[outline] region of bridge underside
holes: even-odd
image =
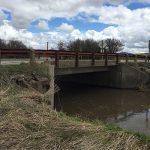
[[[69,82],[73,82],[86,84],[93,85],[109,87],[116,88],[138,88],[141,86],[149,84],[150,75],[146,73],[136,69],[135,68],[128,65],[117,65],[119,66],[106,67],[100,68],[102,67],[95,68],[95,71],[91,69],[87,70],[85,68],[81,68],[81,70],[73,70],[69,72],[65,71],[67,70],[60,72],[62,71],[57,72],[56,79],[60,81]],[[83,69],[86,72],[84,73],[83,74]],[[78,67],[77,69],[79,69]],[[56,69],[55,71],[57,71]]]
[[[109,71],[109,67],[101,66],[97,67],[99,66],[95,67],[87,67],[73,68],[55,68],[55,76],[62,75],[67,75],[80,74],[89,73],[98,72],[102,72]]]

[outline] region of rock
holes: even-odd
[[[45,77],[41,77],[37,76],[34,74],[30,75],[32,76],[17,75],[13,77],[12,76],[12,81],[13,81],[18,85],[24,88],[33,88],[43,93],[44,92],[48,91],[48,90],[50,87],[49,83],[49,79]]]
[[[50,89],[49,82],[48,78],[40,78],[42,79],[37,80],[39,81],[33,80],[30,81],[30,86],[35,89],[39,91],[44,92],[48,91],[49,87]]]

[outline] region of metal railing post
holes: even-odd
[[[105,66],[108,66],[108,55],[109,54],[105,53]]]
[[[92,55],[92,66],[95,66],[95,52],[93,52]]]
[[[119,54],[116,54],[116,64],[119,64]]]
[[[79,52],[76,52],[75,57],[75,67],[79,67]]]
[[[147,57],[147,62],[149,63],[150,58],[149,54]]]
[[[147,56],[145,56],[145,63],[147,63]]]
[[[1,53],[2,53],[0,48],[0,65],[1,65],[2,54]]]
[[[126,54],[126,64],[128,64],[128,58],[129,60],[128,54]]]
[[[56,50],[55,55],[55,67],[58,68],[59,68],[59,54]]]
[[[134,55],[134,62],[137,63],[137,55]]]

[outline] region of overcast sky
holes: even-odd
[[[122,40],[125,44],[124,51],[133,52],[148,52],[148,40],[150,40],[150,0],[0,0],[0,38],[7,40],[11,39],[20,40],[29,46],[31,46],[34,48],[46,48],[46,43],[48,40],[50,47],[55,48],[58,41],[63,41],[67,42],[78,38],[82,39],[91,38],[96,40],[100,40],[108,38],[116,38]]]

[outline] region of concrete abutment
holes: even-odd
[[[118,88],[124,88],[131,89],[140,88],[141,86],[145,86],[149,83],[150,75],[147,73],[133,67],[125,64],[120,64],[116,66],[111,66],[107,71],[86,73],[74,74],[62,75],[56,76],[57,79],[61,81],[72,82],[81,83],[85,84],[101,86],[105,87]]]

